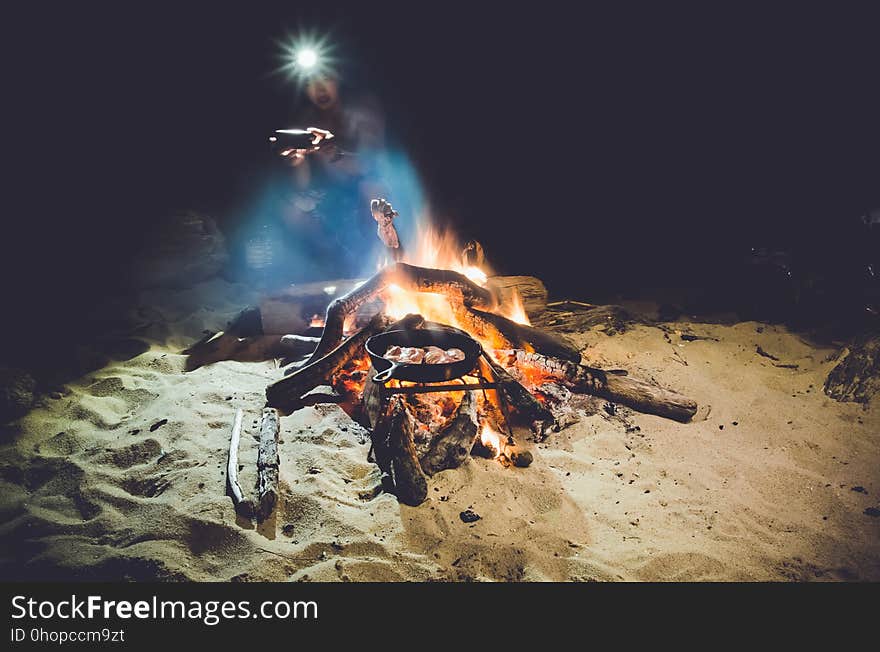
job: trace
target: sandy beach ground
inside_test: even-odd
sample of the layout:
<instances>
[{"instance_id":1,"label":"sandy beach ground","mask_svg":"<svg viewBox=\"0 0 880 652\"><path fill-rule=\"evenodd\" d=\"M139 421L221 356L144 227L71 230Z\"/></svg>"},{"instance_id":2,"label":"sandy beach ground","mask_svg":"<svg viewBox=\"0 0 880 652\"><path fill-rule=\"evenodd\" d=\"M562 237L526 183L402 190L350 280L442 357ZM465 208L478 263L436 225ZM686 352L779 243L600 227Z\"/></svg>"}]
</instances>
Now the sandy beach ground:
<instances>
[{"instance_id":1,"label":"sandy beach ground","mask_svg":"<svg viewBox=\"0 0 880 652\"><path fill-rule=\"evenodd\" d=\"M145 294L141 300L159 320L138 333L150 349L67 383L59 398L47 397L18 423L5 427L0 462L0 578L376 581L477 580L654 580L880 580L880 520L870 508L880 508L880 411L877 406L837 403L823 394L822 385L838 350L814 346L782 326L746 322L729 325L677 322L660 327L640 325L613 337L597 331L573 335L588 363L621 368L694 397L701 406L692 424L680 423L619 408L614 415L602 410L532 446L535 462L528 469L506 469L493 460L472 459L458 469L441 472L430 481L429 500L417 508L400 506L392 495L378 494L379 470L367 461L368 433L333 403L307 407L281 421L281 498L274 519L257 527L237 517L225 492L225 463L234 409L246 411L241 450L243 487L254 486L257 424L267 384L282 374L274 363L222 362L185 374L182 350L208 329L217 330L255 297L245 288L216 279L185 291ZM469 508L483 518L464 524L458 514ZM676 329L711 339L681 341ZM756 354L757 345L780 361Z\"/></svg>"}]
</instances>

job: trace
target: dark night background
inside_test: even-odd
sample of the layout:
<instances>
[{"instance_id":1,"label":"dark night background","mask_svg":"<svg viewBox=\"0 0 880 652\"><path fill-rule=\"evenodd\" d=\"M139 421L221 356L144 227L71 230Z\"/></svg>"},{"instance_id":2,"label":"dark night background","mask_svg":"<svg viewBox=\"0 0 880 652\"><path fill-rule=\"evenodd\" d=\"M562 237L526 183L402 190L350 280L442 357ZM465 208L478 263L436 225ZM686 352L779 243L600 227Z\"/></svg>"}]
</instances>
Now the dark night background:
<instances>
[{"instance_id":1,"label":"dark night background","mask_svg":"<svg viewBox=\"0 0 880 652\"><path fill-rule=\"evenodd\" d=\"M384 102L388 122L417 162L433 203L467 237L478 237L501 272L540 275L554 294L589 300L664 286L729 287L736 284L738 263L753 245L796 248L811 265L839 270L862 259L866 242L858 230L860 213L880 205L879 48L872 16L734 6L577 11L543 3L529 9L476 8L475 4L413 3L400 7L363 3L353 10L322 3L249 4L233 7L77 4L77 8L40 7L6 18L4 101L7 148L4 274L10 316L21 307L56 315L54 327L62 327L116 286L125 263L157 215L188 206L208 211L228 227L266 164L265 133L287 123L295 105L295 87L270 73L279 64L277 40L300 26L332 34L350 77L373 89ZM29 329L29 319L10 320ZM463 148L463 132L473 140Z\"/></svg>"}]
</instances>

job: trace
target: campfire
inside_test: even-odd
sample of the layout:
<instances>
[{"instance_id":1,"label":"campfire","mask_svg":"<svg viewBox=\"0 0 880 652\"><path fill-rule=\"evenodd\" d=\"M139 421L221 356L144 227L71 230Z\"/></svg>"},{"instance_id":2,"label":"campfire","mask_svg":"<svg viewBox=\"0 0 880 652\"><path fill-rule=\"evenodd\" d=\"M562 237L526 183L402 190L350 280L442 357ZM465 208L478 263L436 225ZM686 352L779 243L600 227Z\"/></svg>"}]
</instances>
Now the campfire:
<instances>
[{"instance_id":1,"label":"campfire","mask_svg":"<svg viewBox=\"0 0 880 652\"><path fill-rule=\"evenodd\" d=\"M513 436L540 441L569 421L572 394L591 394L647 412L685 421L696 412L696 403L673 392L629 377L624 371L605 371L582 364L580 351L566 337L531 327L518 287L496 283L489 274L480 245L472 241L462 249L450 235L440 236L431 231L420 238L417 250L406 261L386 262L373 277L331 301L323 318L312 317L310 326L323 325L318 341L298 335L297 346L314 347L307 359L289 365L287 375L266 389L267 405L288 414L308 403L304 396L319 386L330 385L343 396L352 416L360 419L370 428L372 439L371 459L381 468L384 487L405 504L418 505L427 498L429 477L440 471L460 466L470 455L484 456L509 467L527 467L533 457Z\"/></svg>"},{"instance_id":2,"label":"campfire","mask_svg":"<svg viewBox=\"0 0 880 652\"><path fill-rule=\"evenodd\" d=\"M237 428L233 427L228 468L229 489L239 512L265 518L273 510L277 494L279 418L315 402L314 389L330 385L345 410L369 429L372 441L370 457L381 469L383 487L404 503L417 506L427 498L429 478L442 470L458 467L472 455L493 459L508 467L528 467L534 460L525 442L540 441L579 419L579 409L594 397L602 398L607 413L616 413L616 404L679 421L689 421L698 408L691 398L632 377L624 370L604 370L583 364L579 348L562 335L532 327L526 307L539 312L546 308L546 289L533 277L493 277L480 244L472 240L462 248L451 234L423 233L411 255L403 256L391 223L397 214L384 199L370 204L389 254L372 278L364 281L330 281L296 288L241 313L225 332L208 334L188 350L188 370L223 359L249 360L281 359L286 375L267 387L258 461L258 493L256 503L245 499L237 480Z\"/></svg>"}]
</instances>

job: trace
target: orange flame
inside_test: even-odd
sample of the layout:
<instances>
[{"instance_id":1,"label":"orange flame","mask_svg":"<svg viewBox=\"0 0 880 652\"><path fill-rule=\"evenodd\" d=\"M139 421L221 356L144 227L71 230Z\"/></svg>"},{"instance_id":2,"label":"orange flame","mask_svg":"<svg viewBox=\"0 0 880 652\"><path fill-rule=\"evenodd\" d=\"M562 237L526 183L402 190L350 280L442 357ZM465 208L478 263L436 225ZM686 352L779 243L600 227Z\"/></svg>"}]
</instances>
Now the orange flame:
<instances>
[{"instance_id":1,"label":"orange flame","mask_svg":"<svg viewBox=\"0 0 880 652\"><path fill-rule=\"evenodd\" d=\"M491 429L491 427L486 423L484 422L480 436L481 442L484 447L495 451L494 459L498 459L501 455L503 451L504 441L504 437L500 434Z\"/></svg>"},{"instance_id":2,"label":"orange flame","mask_svg":"<svg viewBox=\"0 0 880 652\"><path fill-rule=\"evenodd\" d=\"M509 296L505 302L503 309L502 314L513 321L525 325L531 325L527 314L525 310L521 296L519 292L516 288L512 288Z\"/></svg>"},{"instance_id":3,"label":"orange flame","mask_svg":"<svg viewBox=\"0 0 880 652\"><path fill-rule=\"evenodd\" d=\"M462 247L458 239L450 229L439 231L428 224L419 227L416 243L405 258L405 262L423 267L452 270L460 273L482 288L487 285L491 271L488 267L482 268L466 264L462 257ZM420 313L426 320L446 324L468 330L465 324L459 323L447 296L437 294L407 291L395 285L391 285L382 296L386 303L385 312L394 319L399 319L410 313ZM506 297L499 313L519 323L530 324L523 306L522 298L514 288ZM489 348L494 348L489 341L482 343ZM380 268L392 262L382 261Z\"/></svg>"}]
</instances>

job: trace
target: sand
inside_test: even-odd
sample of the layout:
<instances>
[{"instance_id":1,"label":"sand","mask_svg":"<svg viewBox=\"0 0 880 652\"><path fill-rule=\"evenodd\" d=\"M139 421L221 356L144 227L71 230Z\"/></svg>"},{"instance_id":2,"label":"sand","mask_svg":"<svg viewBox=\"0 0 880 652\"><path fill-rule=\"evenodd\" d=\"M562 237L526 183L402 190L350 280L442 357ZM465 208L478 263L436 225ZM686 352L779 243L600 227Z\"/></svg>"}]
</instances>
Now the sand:
<instances>
[{"instance_id":1,"label":"sand","mask_svg":"<svg viewBox=\"0 0 880 652\"><path fill-rule=\"evenodd\" d=\"M246 288L215 279L186 291L146 294L141 301L162 316L161 326L141 334L150 349L68 383L60 399L49 398L6 432L0 455L0 576L4 578L99 579L385 581L469 580L582 581L880 580L880 520L864 510L880 507L880 412L877 405L840 404L823 395L822 385L838 351L814 346L783 327L747 322L730 325L683 323L639 327L611 337L597 330L573 336L591 364L624 368L692 396L701 404L696 419L687 425L619 408L613 416L603 410L531 447L536 460L528 469L506 469L493 460L471 459L463 467L438 474L430 482L429 501L416 508L399 505L392 495L377 494L378 468L367 462L368 434L333 403L305 408L281 421L281 499L274 519L257 527L237 517L225 492L226 451L235 407L246 411L241 449L242 485L249 490L255 481L257 424L267 383L281 376L274 363L222 362L185 374L182 350L206 329L218 329L254 297ZM676 329L715 339L681 342ZM483 518L465 524L458 515L469 508ZM779 363L756 354L756 346L779 358Z\"/></svg>"}]
</instances>

